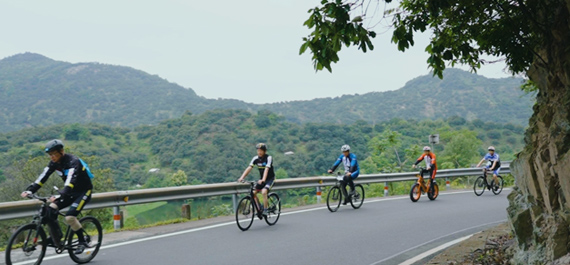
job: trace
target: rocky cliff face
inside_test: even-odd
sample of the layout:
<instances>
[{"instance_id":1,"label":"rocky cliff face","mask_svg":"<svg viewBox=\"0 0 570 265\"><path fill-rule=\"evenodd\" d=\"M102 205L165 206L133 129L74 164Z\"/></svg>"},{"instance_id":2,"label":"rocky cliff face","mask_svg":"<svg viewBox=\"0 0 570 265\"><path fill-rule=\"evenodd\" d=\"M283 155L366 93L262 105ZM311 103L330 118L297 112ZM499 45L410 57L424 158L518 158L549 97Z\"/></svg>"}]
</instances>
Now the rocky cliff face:
<instances>
[{"instance_id":1,"label":"rocky cliff face","mask_svg":"<svg viewBox=\"0 0 570 265\"><path fill-rule=\"evenodd\" d=\"M554 16L553 28L547 45L539 51L535 62L528 73L529 78L534 81L539 89L537 100L525 139L527 146L511 164L511 169L516 179L516 189L509 195L510 205L507 212L518 243L517 253L512 261L513 264L549 264L569 253L570 249L569 225L570 221L570 62L570 1L566 1L566 6L561 8Z\"/></svg>"}]
</instances>

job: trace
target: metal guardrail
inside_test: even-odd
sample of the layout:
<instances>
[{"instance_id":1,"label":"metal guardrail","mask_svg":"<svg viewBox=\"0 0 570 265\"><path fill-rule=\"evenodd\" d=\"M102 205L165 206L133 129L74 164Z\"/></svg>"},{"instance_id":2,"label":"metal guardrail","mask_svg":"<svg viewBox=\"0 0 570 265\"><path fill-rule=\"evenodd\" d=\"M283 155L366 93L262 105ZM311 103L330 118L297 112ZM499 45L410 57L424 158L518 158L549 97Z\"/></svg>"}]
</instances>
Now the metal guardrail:
<instances>
[{"instance_id":1,"label":"metal guardrail","mask_svg":"<svg viewBox=\"0 0 570 265\"><path fill-rule=\"evenodd\" d=\"M91 201L84 209L94 209L115 207L118 212L118 207L122 206L164 201L176 200L225 195L234 195L234 203L239 193L248 193L250 185L235 182L233 183L224 183L174 187L135 190L98 193L92 195ZM36 200L26 200L28 201L5 202L0 204L0 221L32 216L37 213L40 202ZM281 190L301 188L330 186L335 184L337 178L330 176L321 176L317 177L307 177L283 179L276 180L274 185L273 190ZM355 181L355 183L367 184L371 183L394 182L417 180L416 176L417 172L407 172L403 173L372 174L364 175L360 175ZM465 168L461 169L437 170L437 178L450 178L466 176L474 176L482 174L481 168ZM501 173L510 173L509 164L503 163Z\"/></svg>"}]
</instances>

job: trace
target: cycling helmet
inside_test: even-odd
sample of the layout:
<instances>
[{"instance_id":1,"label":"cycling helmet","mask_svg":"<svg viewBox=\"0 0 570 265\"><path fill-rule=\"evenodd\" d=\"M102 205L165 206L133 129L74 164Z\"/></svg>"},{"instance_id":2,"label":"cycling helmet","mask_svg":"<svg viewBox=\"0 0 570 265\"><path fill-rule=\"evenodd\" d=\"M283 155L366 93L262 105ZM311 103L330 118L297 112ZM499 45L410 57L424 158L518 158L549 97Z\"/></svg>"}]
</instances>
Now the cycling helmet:
<instances>
[{"instance_id":1,"label":"cycling helmet","mask_svg":"<svg viewBox=\"0 0 570 265\"><path fill-rule=\"evenodd\" d=\"M264 143L259 143L256 145L256 149L260 149L266 151L267 151L267 145Z\"/></svg>"},{"instance_id":2,"label":"cycling helmet","mask_svg":"<svg viewBox=\"0 0 570 265\"><path fill-rule=\"evenodd\" d=\"M45 147L45 152L50 152L56 150L60 150L64 148L64 145L62 141L57 139L55 139L48 142Z\"/></svg>"},{"instance_id":3,"label":"cycling helmet","mask_svg":"<svg viewBox=\"0 0 570 265\"><path fill-rule=\"evenodd\" d=\"M348 151L350 151L350 146L348 145L343 145L341 148L342 153L343 152Z\"/></svg>"},{"instance_id":4,"label":"cycling helmet","mask_svg":"<svg viewBox=\"0 0 570 265\"><path fill-rule=\"evenodd\" d=\"M431 147L427 146L424 146L423 149L423 151L431 151Z\"/></svg>"},{"instance_id":5,"label":"cycling helmet","mask_svg":"<svg viewBox=\"0 0 570 265\"><path fill-rule=\"evenodd\" d=\"M495 151L495 147L493 146L489 146L488 149L488 151Z\"/></svg>"}]
</instances>

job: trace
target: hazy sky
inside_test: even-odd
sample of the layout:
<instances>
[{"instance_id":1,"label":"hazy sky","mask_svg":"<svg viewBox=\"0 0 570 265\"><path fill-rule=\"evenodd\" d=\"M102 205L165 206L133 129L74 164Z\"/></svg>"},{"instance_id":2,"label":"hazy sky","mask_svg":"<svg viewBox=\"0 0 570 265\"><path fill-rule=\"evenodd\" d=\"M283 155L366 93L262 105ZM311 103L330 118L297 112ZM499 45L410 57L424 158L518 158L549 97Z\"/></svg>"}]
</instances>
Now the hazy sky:
<instances>
[{"instance_id":1,"label":"hazy sky","mask_svg":"<svg viewBox=\"0 0 570 265\"><path fill-rule=\"evenodd\" d=\"M159 76L177 84L194 89L198 94L210 98L234 98L250 102L260 103L310 99L318 97L332 97L350 94L399 89L410 79L429 73L426 63L427 55L424 51L429 35L419 36L413 49L405 53L399 52L391 41L391 31L383 26L377 27L376 32L385 32L374 39L375 51L364 54L356 48L344 49L340 54L340 62L333 66L333 73L323 72L315 73L309 54L297 55L302 39L309 31L301 25L308 17L307 10L319 4L320 0L259 0L237 1L233 0L205 1L186 0L136 1L0 1L0 58L24 52L33 52L42 54L53 59L71 62L93 62L129 66ZM504 64L500 63L484 67L478 73L488 77L502 77L511 76L504 71Z\"/></svg>"}]
</instances>

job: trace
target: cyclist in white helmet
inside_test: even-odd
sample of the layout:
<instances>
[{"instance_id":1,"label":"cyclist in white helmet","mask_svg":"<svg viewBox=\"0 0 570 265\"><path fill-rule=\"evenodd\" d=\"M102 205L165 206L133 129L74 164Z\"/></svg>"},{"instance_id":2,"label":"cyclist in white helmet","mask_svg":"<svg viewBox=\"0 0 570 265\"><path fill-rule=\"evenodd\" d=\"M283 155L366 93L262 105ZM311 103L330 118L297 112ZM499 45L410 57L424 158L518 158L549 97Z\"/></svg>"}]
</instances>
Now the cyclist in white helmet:
<instances>
[{"instance_id":1,"label":"cyclist in white helmet","mask_svg":"<svg viewBox=\"0 0 570 265\"><path fill-rule=\"evenodd\" d=\"M425 161L426 165L426 170L430 172L432 182L433 180L434 182L436 176L437 168L436 158L435 153L431 152L431 148L429 146L425 146L423 149L424 153L420 156L414 164L413 167L414 169L421 161Z\"/></svg>"},{"instance_id":2,"label":"cyclist in white helmet","mask_svg":"<svg viewBox=\"0 0 570 265\"><path fill-rule=\"evenodd\" d=\"M485 173L487 170L493 172L493 180L495 185L494 188L495 190L498 189L499 182L498 179L499 173L501 168L501 164L500 160L499 155L495 153L495 148L494 146L490 146L489 145L488 150L489 153L484 156L482 160L478 163L477 167L480 167L486 160L487 162L483 170L484 170ZM486 173L485 176L486 178Z\"/></svg>"},{"instance_id":3,"label":"cyclist in white helmet","mask_svg":"<svg viewBox=\"0 0 570 265\"><path fill-rule=\"evenodd\" d=\"M342 163L344 166L345 175L343 181L341 181L341 190L346 200L342 203L345 205L350 201L349 196L353 196L355 193L355 189L353 180L359 176L360 169L357 160L356 155L350 152L350 145L343 145L341 148L342 153L337 159L333 165L328 171L328 173L333 173L336 168ZM350 194L347 193L346 186L348 184L350 188Z\"/></svg>"}]
</instances>

